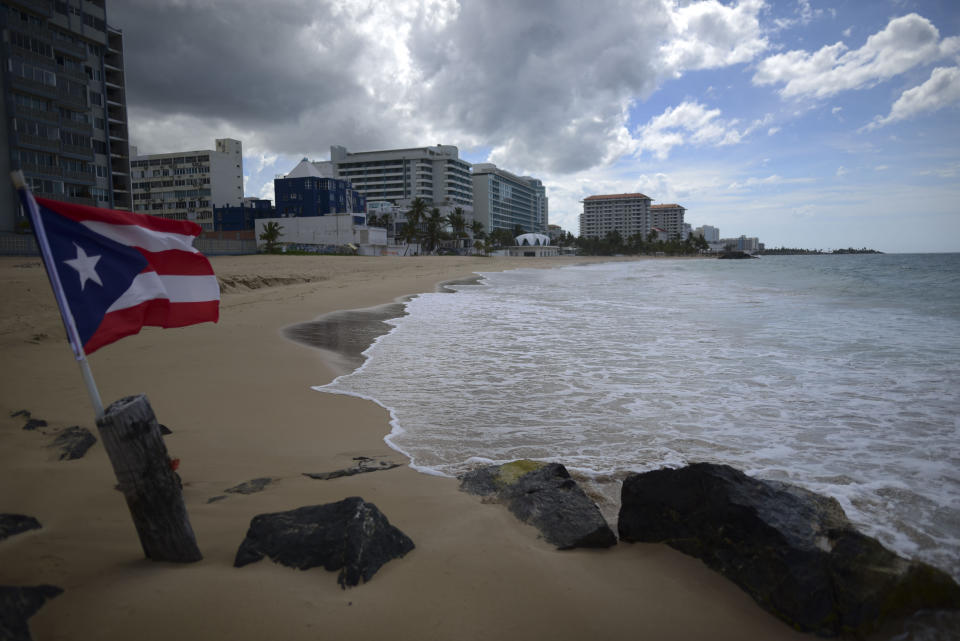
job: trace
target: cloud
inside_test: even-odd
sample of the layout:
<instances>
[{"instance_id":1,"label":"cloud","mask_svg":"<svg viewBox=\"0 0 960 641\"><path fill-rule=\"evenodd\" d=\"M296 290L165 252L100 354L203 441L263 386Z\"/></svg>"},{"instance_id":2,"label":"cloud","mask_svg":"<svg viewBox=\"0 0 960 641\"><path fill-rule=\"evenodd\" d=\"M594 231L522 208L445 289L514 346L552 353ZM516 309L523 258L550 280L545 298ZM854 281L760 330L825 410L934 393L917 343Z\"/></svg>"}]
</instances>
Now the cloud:
<instances>
[{"instance_id":1,"label":"cloud","mask_svg":"<svg viewBox=\"0 0 960 641\"><path fill-rule=\"evenodd\" d=\"M845 167L841 166L837 169L836 173L836 177L842 177L849 173L849 172Z\"/></svg>"},{"instance_id":2,"label":"cloud","mask_svg":"<svg viewBox=\"0 0 960 641\"><path fill-rule=\"evenodd\" d=\"M822 17L824 11L821 9L813 9L809 0L797 0L797 6L794 12L796 18L781 18L773 20L775 25L778 29L786 29L791 28L797 25L808 25L813 19ZM829 11L835 16L835 10L831 9Z\"/></svg>"},{"instance_id":3,"label":"cloud","mask_svg":"<svg viewBox=\"0 0 960 641\"><path fill-rule=\"evenodd\" d=\"M897 121L911 118L919 114L932 112L953 104L960 103L960 67L938 67L933 70L929 79L922 84L904 92L894 103L889 114L885 117L877 116L872 122L865 126L862 130L872 130Z\"/></svg>"},{"instance_id":4,"label":"cloud","mask_svg":"<svg viewBox=\"0 0 960 641\"><path fill-rule=\"evenodd\" d=\"M661 58L676 76L686 70L709 69L749 62L770 46L768 40L762 35L758 15L765 5L761 0L743 0L734 6L726 6L714 0L708 0L679 7L673 6L670 16L673 38L660 47Z\"/></svg>"},{"instance_id":5,"label":"cloud","mask_svg":"<svg viewBox=\"0 0 960 641\"><path fill-rule=\"evenodd\" d=\"M814 182L814 179L801 177L795 178L785 178L777 174L773 174L764 178L750 177L745 180L732 183L728 186L728 190L741 190L754 187L781 184L798 184Z\"/></svg>"},{"instance_id":6,"label":"cloud","mask_svg":"<svg viewBox=\"0 0 960 641\"><path fill-rule=\"evenodd\" d=\"M673 147L686 144L698 146L723 146L738 143L757 128L769 124L773 117L769 115L742 129L737 129L738 120L726 120L721 117L721 109L710 109L695 101L686 101L676 106L666 109L663 113L650 119L646 124L638 128L636 144L638 153L645 151L653 153L658 159L666 159Z\"/></svg>"},{"instance_id":7,"label":"cloud","mask_svg":"<svg viewBox=\"0 0 960 641\"><path fill-rule=\"evenodd\" d=\"M631 105L653 93L662 81L690 71L750 62L768 47L759 24L763 1L744 0L730 7L715 0L678 3L674 0L605 0L586 6L579 0L549 2L425 0L344 0L339 2L234 0L156 3L151 0L132 0L110 4L109 22L124 31L131 137L144 153L212 145L213 137L228 135L243 140L244 149L324 159L332 143L356 150L443 144L493 149L491 160L525 173L569 173L608 163L635 146L626 127Z\"/></svg>"},{"instance_id":8,"label":"cloud","mask_svg":"<svg viewBox=\"0 0 960 641\"><path fill-rule=\"evenodd\" d=\"M847 90L866 88L905 72L919 65L926 64L960 52L960 37L941 38L938 30L929 20L916 14L910 14L890 20L883 30L870 36L860 49L850 50L841 42L825 46L812 53L800 49L770 56L759 63L752 80L755 85L783 85L779 93L785 98L825 98Z\"/></svg>"}]
</instances>

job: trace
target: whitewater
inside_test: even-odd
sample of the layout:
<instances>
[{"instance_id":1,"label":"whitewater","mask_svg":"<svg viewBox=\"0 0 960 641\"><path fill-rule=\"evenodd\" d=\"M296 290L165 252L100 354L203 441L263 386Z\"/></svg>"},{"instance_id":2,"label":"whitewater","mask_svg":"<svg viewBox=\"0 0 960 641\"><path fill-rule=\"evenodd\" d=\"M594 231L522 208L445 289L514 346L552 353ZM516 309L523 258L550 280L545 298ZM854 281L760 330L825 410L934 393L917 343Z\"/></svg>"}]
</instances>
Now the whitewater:
<instances>
[{"instance_id":1,"label":"whitewater","mask_svg":"<svg viewBox=\"0 0 960 641\"><path fill-rule=\"evenodd\" d=\"M745 261L659 259L483 274L480 283L455 285L456 293L425 293L407 302L406 314L388 321L394 328L371 344L362 367L316 390L366 397L389 409L393 421L388 443L409 457L413 467L427 473L456 476L476 465L525 458L560 462L589 480L615 504L617 481L626 474L702 461L729 464L759 478L784 480L838 499L854 524L905 556L925 560L960 578L960 254L933 255L867 255L771 256Z\"/></svg>"}]
</instances>

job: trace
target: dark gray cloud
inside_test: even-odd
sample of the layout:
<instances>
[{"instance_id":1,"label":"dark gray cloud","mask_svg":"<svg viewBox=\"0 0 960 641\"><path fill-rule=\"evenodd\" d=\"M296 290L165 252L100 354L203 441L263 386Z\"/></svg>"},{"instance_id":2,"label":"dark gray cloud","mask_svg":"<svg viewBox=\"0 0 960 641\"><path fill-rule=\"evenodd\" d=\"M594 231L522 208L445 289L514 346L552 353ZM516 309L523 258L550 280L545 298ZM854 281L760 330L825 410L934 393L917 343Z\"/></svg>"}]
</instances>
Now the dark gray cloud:
<instances>
[{"instance_id":1,"label":"dark gray cloud","mask_svg":"<svg viewBox=\"0 0 960 641\"><path fill-rule=\"evenodd\" d=\"M630 150L631 140L626 124L630 102L648 96L662 78L683 70L666 62L672 50L664 47L692 27L710 25L704 46L730 48L732 30L742 35L744 20L715 2L702 3L694 21L661 0L516 2L512 0L392 2L358 0L353 2L210 0L159 4L148 0L129 0L109 4L109 22L124 31L129 104L134 142L149 153L165 146L210 146L214 137L229 135L242 139L246 147L264 152L324 157L332 143L359 149L442 143L493 149L492 160L517 171L567 173L589 168ZM684 40L684 57L692 59L691 45Z\"/></svg>"}]
</instances>

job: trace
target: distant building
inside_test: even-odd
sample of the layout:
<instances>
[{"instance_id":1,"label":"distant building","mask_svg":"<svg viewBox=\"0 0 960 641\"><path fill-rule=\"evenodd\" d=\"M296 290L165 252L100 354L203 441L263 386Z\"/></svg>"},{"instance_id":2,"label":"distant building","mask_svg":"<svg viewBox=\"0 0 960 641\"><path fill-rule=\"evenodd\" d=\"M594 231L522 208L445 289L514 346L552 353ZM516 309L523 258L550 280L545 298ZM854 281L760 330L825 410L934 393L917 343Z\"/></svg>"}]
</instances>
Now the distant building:
<instances>
[{"instance_id":1,"label":"distant building","mask_svg":"<svg viewBox=\"0 0 960 641\"><path fill-rule=\"evenodd\" d=\"M470 163L460 160L457 146L439 145L434 147L427 147L359 152L350 152L342 146L331 146L331 161L314 163L321 172L327 171L333 177L350 181L355 189L369 200L387 201L404 207L414 198L421 198L434 206L447 205L453 207L473 208L473 188L470 171Z\"/></svg>"},{"instance_id":2,"label":"distant building","mask_svg":"<svg viewBox=\"0 0 960 641\"><path fill-rule=\"evenodd\" d=\"M304 158L288 175L274 180L274 191L276 202L276 216L281 217L305 217L344 213L366 213L366 199L358 190L354 189L349 181L325 176L313 163Z\"/></svg>"},{"instance_id":3,"label":"distant building","mask_svg":"<svg viewBox=\"0 0 960 641\"><path fill-rule=\"evenodd\" d=\"M684 216L686 209L678 204L659 204L650 206L651 226L659 228L667 232L670 239L676 239L680 240L684 239Z\"/></svg>"},{"instance_id":4,"label":"distant building","mask_svg":"<svg viewBox=\"0 0 960 641\"><path fill-rule=\"evenodd\" d=\"M762 245L757 237L749 237L741 236L737 238L725 238L721 239L717 242L721 249L726 249L730 248L734 250L748 252L761 251Z\"/></svg>"},{"instance_id":5,"label":"distant building","mask_svg":"<svg viewBox=\"0 0 960 641\"><path fill-rule=\"evenodd\" d=\"M214 149L137 155L136 147L131 147L133 158L130 164L133 189L133 206L135 211L171 219L195 221L205 230L214 230L214 204L221 206L240 206L243 196L242 143L236 139L216 139Z\"/></svg>"},{"instance_id":6,"label":"distant building","mask_svg":"<svg viewBox=\"0 0 960 641\"><path fill-rule=\"evenodd\" d=\"M473 218L480 221L488 232L497 229L512 231L519 226L526 232L546 234L548 227L548 201L542 181L528 176L518 176L498 168L493 163L473 164Z\"/></svg>"},{"instance_id":7,"label":"distant building","mask_svg":"<svg viewBox=\"0 0 960 641\"><path fill-rule=\"evenodd\" d=\"M693 234L704 238L708 243L717 242L720 240L719 229L709 225L705 225L696 228L693 232Z\"/></svg>"},{"instance_id":8,"label":"distant building","mask_svg":"<svg viewBox=\"0 0 960 641\"><path fill-rule=\"evenodd\" d=\"M580 235L584 237L602 238L612 231L617 231L625 239L636 234L647 235L652 227L651 210L651 198L641 193L626 193L622 194L595 195L585 198L583 202L583 211L580 217Z\"/></svg>"},{"instance_id":9,"label":"distant building","mask_svg":"<svg viewBox=\"0 0 960 641\"><path fill-rule=\"evenodd\" d=\"M254 230L256 218L272 218L275 214L275 210L270 200L244 197L239 206L235 205L220 207L214 207L214 231L239 231Z\"/></svg>"},{"instance_id":10,"label":"distant building","mask_svg":"<svg viewBox=\"0 0 960 641\"><path fill-rule=\"evenodd\" d=\"M3 88L0 103L0 228L0 232L12 232L26 220L9 177L10 172L19 168L35 195L73 203L131 210L128 139L122 33L108 25L105 0L21 0L0 4L0 84Z\"/></svg>"}]
</instances>

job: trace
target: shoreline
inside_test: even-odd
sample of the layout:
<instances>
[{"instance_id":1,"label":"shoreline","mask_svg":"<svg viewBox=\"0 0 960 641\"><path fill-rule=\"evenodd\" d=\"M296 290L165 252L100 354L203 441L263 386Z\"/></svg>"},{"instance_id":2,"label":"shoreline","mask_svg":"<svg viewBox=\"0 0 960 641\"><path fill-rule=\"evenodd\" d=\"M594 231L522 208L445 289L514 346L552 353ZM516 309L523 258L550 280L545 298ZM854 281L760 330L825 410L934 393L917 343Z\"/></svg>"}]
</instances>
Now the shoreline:
<instances>
[{"instance_id":1,"label":"shoreline","mask_svg":"<svg viewBox=\"0 0 960 641\"><path fill-rule=\"evenodd\" d=\"M0 342L8 365L0 371L0 512L34 515L44 527L0 541L0 585L54 584L66 589L29 620L33 638L167 639L364 638L373 635L421 639L552 638L567 640L627 635L663 639L807 639L759 608L744 592L698 562L663 545L621 544L609 550L555 550L503 508L460 492L454 479L426 475L407 467L320 482L302 474L348 468L357 455L392 461L400 456L382 440L389 431L388 412L371 402L339 394L318 394L310 388L337 375L328 355L286 338L284 328L330 313L388 305L475 272L584 263L583 258L550 260L443 257L398 258L280 257L213 257L213 267L224 283L220 322L172 330L149 329L100 350L89 359L105 402L133 393L146 392L159 420L174 432L165 439L171 457L180 458L185 502L205 560L185 566L146 562L102 446L98 443L80 460L59 462L45 446L58 429L78 424L93 428L92 414L41 267L22 267L36 259L0 258L0 291L9 302L0 313ZM236 570L232 560L253 515L340 500L357 495L373 503L417 545L408 556L386 564L370 582L343 592L326 570L296 571L264 561ZM208 502L239 483L266 476L273 480L262 492ZM12 413L23 408L48 421L50 427L30 433Z\"/></svg>"}]
</instances>

